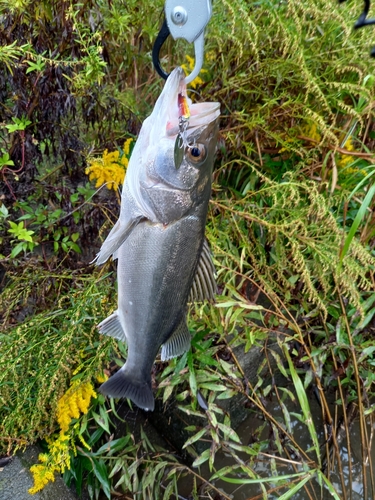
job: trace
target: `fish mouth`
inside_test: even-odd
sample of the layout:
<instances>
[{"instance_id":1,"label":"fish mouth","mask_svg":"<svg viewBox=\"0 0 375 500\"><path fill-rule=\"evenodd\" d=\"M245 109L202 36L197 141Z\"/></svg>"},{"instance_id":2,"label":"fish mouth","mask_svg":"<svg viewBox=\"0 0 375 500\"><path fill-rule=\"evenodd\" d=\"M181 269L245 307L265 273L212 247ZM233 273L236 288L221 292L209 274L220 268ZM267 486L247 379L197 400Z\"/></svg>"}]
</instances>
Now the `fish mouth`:
<instances>
[{"instance_id":1,"label":"fish mouth","mask_svg":"<svg viewBox=\"0 0 375 500\"><path fill-rule=\"evenodd\" d=\"M195 128L203 125L207 125L216 119L220 114L220 103L216 102L205 102L203 103L195 103L190 106L190 117L189 121L188 128Z\"/></svg>"},{"instance_id":2,"label":"fish mouth","mask_svg":"<svg viewBox=\"0 0 375 500\"><path fill-rule=\"evenodd\" d=\"M187 128L189 136L197 127L206 126L218 118L220 114L220 103L216 102L206 102L202 103L195 103L189 105L190 116L188 120L188 124ZM179 132L179 116L175 116L167 122L166 131L167 136L170 137L176 136Z\"/></svg>"},{"instance_id":3,"label":"fish mouth","mask_svg":"<svg viewBox=\"0 0 375 500\"><path fill-rule=\"evenodd\" d=\"M169 138L176 136L179 132L179 119L181 115L181 109L179 105L179 95L185 97L187 106L191 116L188 120L188 126L189 134L198 127L206 126L215 120L220 115L220 104L217 102L191 103L190 99L186 98L187 94L185 79L185 73L181 67L177 67L170 74L166 82L162 93L155 105L154 110L149 118L154 126L151 142L156 144L161 139L161 134L165 134Z\"/></svg>"}]
</instances>

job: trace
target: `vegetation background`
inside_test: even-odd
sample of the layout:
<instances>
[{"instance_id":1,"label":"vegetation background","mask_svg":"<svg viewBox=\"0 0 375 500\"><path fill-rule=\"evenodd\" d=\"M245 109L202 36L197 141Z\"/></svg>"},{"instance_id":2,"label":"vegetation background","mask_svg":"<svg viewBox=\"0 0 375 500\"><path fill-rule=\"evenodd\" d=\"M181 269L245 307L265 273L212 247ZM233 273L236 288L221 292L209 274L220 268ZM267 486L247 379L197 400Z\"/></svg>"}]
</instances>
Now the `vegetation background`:
<instances>
[{"instance_id":1,"label":"vegetation background","mask_svg":"<svg viewBox=\"0 0 375 500\"><path fill-rule=\"evenodd\" d=\"M372 498L375 491L371 452L374 424L375 347L374 342L375 189L374 60L369 57L372 28L352 31L363 5L355 0L339 4L333 0L277 1L215 0L206 36L206 60L191 99L220 101L222 113L221 129L207 233L217 267L220 292L216 305L198 304L190 309L193 349L180 359L154 365L155 388L163 405L177 405L188 421L185 460L174 450L162 450L151 443L144 432L114 436L116 407L94 392L97 385L126 355L126 347L98 335L95 325L113 310L116 298L114 265L95 270L89 263L119 213L119 187L141 123L150 112L164 84L152 68L151 50L162 21L163 1L107 0L0 0L0 60L0 258L1 289L0 376L0 448L8 455L34 441L44 439L44 452L34 470L36 492L59 472L80 492L84 484L92 498L176 498L188 480L191 498L230 498L225 485L234 484L241 493L254 484L258 491L252 498L323 498L326 493L336 498L355 498L354 482L361 482L360 498ZM250 414L263 419L246 441L234 431L226 400L245 400ZM169 40L163 49L163 68L192 65L193 47ZM248 380L241 361L251 348L262 347L263 359L254 382ZM350 430L355 420L359 422L361 444L358 477L353 478ZM311 393L319 395L321 434L311 413ZM310 443L307 449L299 440L291 418L299 420ZM282 411L276 417L269 409L273 399ZM225 453L230 463L220 468L217 457Z\"/></svg>"}]
</instances>

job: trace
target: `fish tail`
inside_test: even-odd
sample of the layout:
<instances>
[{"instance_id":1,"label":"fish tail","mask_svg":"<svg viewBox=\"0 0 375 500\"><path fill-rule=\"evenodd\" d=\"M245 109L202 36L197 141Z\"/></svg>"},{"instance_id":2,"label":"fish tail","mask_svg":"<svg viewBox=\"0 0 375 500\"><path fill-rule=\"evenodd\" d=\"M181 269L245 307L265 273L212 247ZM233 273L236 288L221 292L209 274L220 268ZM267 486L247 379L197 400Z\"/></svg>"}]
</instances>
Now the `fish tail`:
<instances>
[{"instance_id":1,"label":"fish tail","mask_svg":"<svg viewBox=\"0 0 375 500\"><path fill-rule=\"evenodd\" d=\"M110 397L119 398L127 398L134 402L139 407L150 412L154 410L154 398L151 386L151 381L140 380L135 378L124 369L121 369L104 383L100 386L99 390L101 393Z\"/></svg>"}]
</instances>

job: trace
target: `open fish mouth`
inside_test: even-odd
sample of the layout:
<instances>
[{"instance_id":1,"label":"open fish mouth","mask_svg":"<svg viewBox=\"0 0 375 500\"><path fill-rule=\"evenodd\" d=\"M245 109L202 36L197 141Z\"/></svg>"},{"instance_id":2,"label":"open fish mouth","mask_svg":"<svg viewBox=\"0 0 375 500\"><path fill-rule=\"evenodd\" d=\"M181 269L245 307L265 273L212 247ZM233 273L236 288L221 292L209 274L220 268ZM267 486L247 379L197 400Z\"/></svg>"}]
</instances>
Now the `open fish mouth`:
<instances>
[{"instance_id":1,"label":"open fish mouth","mask_svg":"<svg viewBox=\"0 0 375 500\"><path fill-rule=\"evenodd\" d=\"M191 130L198 127L205 126L217 119L220 113L220 104L217 102L206 102L202 103L189 104L190 116L188 120L188 124L187 129L189 134ZM167 136L170 137L176 136L179 132L179 117L177 116L168 121L166 129Z\"/></svg>"},{"instance_id":2,"label":"open fish mouth","mask_svg":"<svg viewBox=\"0 0 375 500\"><path fill-rule=\"evenodd\" d=\"M185 99L185 105L187 106L189 114L187 130L207 125L215 120L220 115L220 104L216 102L192 103L187 96L187 91L185 81L185 72L180 68L176 68L168 78L164 92L165 99L161 105L164 109L167 115L166 127L165 129L167 138L175 136L179 133L179 122L181 114L180 100L182 95Z\"/></svg>"},{"instance_id":3,"label":"open fish mouth","mask_svg":"<svg viewBox=\"0 0 375 500\"><path fill-rule=\"evenodd\" d=\"M217 102L207 102L203 103L195 103L190 106L190 116L188 128L193 128L211 123L213 121L219 116L220 112L220 104Z\"/></svg>"}]
</instances>

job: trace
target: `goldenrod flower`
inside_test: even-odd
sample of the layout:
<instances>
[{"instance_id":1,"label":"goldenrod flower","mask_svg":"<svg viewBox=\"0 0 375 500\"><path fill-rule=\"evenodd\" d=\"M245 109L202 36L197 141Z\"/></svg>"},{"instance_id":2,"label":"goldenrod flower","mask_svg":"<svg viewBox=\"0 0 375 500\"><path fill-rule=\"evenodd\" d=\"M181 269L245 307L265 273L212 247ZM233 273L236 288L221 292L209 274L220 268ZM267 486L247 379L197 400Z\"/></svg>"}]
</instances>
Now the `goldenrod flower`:
<instances>
[{"instance_id":1,"label":"goldenrod flower","mask_svg":"<svg viewBox=\"0 0 375 500\"><path fill-rule=\"evenodd\" d=\"M91 397L96 397L96 394L91 383L80 383L75 381L59 401L57 407L57 420L60 426L62 432L66 432L73 418L78 419L81 413L86 414L88 410L91 399Z\"/></svg>"},{"instance_id":2,"label":"goldenrod flower","mask_svg":"<svg viewBox=\"0 0 375 500\"><path fill-rule=\"evenodd\" d=\"M321 135L318 130L316 123L309 123L311 124L307 125L302 129L303 135L317 142L321 142Z\"/></svg>"},{"instance_id":3,"label":"goldenrod flower","mask_svg":"<svg viewBox=\"0 0 375 500\"><path fill-rule=\"evenodd\" d=\"M108 376L103 372L101 374L97 375L96 380L99 383L104 383L107 379L108 381Z\"/></svg>"},{"instance_id":4,"label":"goldenrod flower","mask_svg":"<svg viewBox=\"0 0 375 500\"><path fill-rule=\"evenodd\" d=\"M118 150L110 152L106 149L103 153L102 158L94 158L88 159L89 166L86 168L85 172L89 177L90 180L96 180L95 188L97 188L106 183L107 188L116 190L124 181L125 174L129 161L131 146L133 142L132 138L126 140L123 146L123 151Z\"/></svg>"},{"instance_id":5,"label":"goldenrod flower","mask_svg":"<svg viewBox=\"0 0 375 500\"><path fill-rule=\"evenodd\" d=\"M350 155L341 155L343 154L339 155L339 159L337 160L336 165L341 168L345 167L349 164L354 162L354 157ZM345 141L344 148L348 151L354 151L355 149L351 137L349 137L346 142ZM355 169L353 170L357 170L359 169Z\"/></svg>"},{"instance_id":6,"label":"goldenrod flower","mask_svg":"<svg viewBox=\"0 0 375 500\"><path fill-rule=\"evenodd\" d=\"M43 465L39 464L34 464L30 469L33 475L34 481L34 486L27 491L31 494L34 494L44 488L49 481L54 482L55 478L54 476L54 472Z\"/></svg>"},{"instance_id":7,"label":"goldenrod flower","mask_svg":"<svg viewBox=\"0 0 375 500\"><path fill-rule=\"evenodd\" d=\"M49 482L54 480L54 473L61 473L70 468L70 454L71 450L76 453L74 442L74 433L72 433L71 424L73 419L78 419L81 414L87 414L90 404L91 398L96 396L93 386L90 382L83 383L79 381L74 381L66 392L59 400L57 406L57 420L60 426L60 433L56 436L46 438L48 445L48 453L41 453L38 458L41 464L33 465L30 469L33 474L34 480L34 486L29 489L29 493L33 494L41 490ZM89 448L88 445L80 435L78 430L78 436L85 447ZM71 428L70 435L67 433Z\"/></svg>"}]
</instances>

